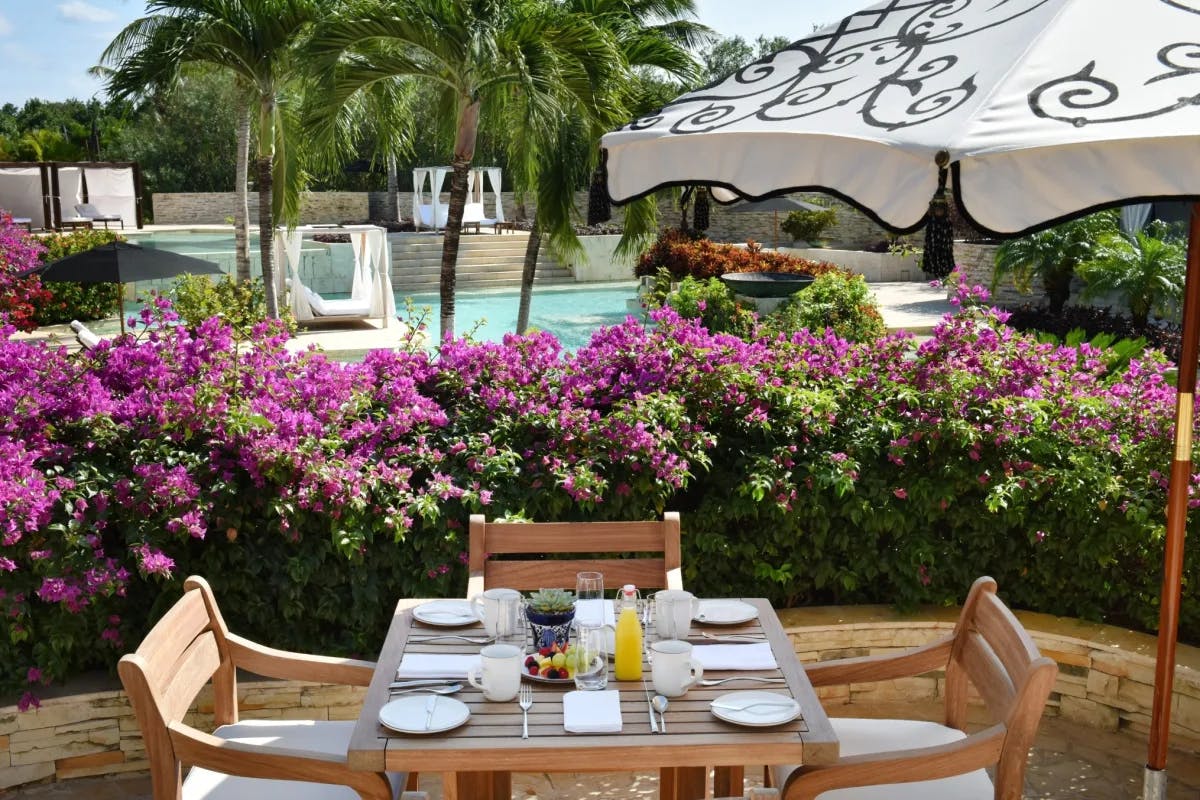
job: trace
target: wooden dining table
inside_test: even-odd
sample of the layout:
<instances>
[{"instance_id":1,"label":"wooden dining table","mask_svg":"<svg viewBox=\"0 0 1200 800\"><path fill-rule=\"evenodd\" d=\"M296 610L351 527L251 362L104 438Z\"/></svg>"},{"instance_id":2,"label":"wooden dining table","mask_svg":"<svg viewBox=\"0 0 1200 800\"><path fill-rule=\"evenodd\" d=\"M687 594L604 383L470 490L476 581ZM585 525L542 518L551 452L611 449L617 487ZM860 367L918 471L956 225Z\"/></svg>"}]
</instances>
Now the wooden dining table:
<instances>
[{"instance_id":1,"label":"wooden dining table","mask_svg":"<svg viewBox=\"0 0 1200 800\"><path fill-rule=\"evenodd\" d=\"M471 717L461 726L439 734L408 734L392 731L379 723L380 710L389 700L389 684L394 681L404 652L476 654L482 645L453 639L424 640L443 634L484 637L481 624L455 628L433 627L414 620L411 600L398 603L348 749L348 766L357 770L443 773L444 800L506 800L511 797L511 773L575 773L659 771L662 800L696 800L704 797L709 768L715 768L715 796L742 795L744 764L823 764L837 761L839 749L835 734L774 610L765 599L745 598L757 611L757 619L735 625L693 625L689 639L698 648L717 641L702 634L739 638L724 643L768 641L778 666L775 670L705 672L704 679L753 676L782 678L785 682L768 684L742 679L711 687L694 686L682 697L672 698L665 715L666 733L651 732L647 693L641 681L615 681L610 674L608 689L618 689L623 727L619 733L579 734L565 732L562 696L575 686L532 682L535 700L529 712L529 739L522 739L522 713L517 701L490 702L464 680L464 689L453 696L467 705ZM796 699L802 713L791 722L763 727L742 726L717 719L708 705L723 694L765 690ZM647 687L652 683L648 664L644 671ZM653 642L652 624L646 632Z\"/></svg>"}]
</instances>

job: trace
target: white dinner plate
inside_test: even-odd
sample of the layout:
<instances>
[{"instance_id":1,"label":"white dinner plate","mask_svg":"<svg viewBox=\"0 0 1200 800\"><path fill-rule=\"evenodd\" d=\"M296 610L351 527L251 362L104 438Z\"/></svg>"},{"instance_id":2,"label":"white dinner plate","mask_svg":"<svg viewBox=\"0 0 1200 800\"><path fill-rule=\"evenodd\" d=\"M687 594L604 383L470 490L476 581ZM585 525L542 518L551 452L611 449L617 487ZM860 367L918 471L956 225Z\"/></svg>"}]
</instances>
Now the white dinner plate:
<instances>
[{"instance_id":1,"label":"white dinner plate","mask_svg":"<svg viewBox=\"0 0 1200 800\"><path fill-rule=\"evenodd\" d=\"M424 734L441 732L455 728L466 722L470 715L468 706L453 697L414 693L391 701L382 707L379 714L379 722L389 729L405 733ZM436 698L431 719L427 711L429 698ZM426 727L427 718L430 724Z\"/></svg>"},{"instance_id":2,"label":"white dinner plate","mask_svg":"<svg viewBox=\"0 0 1200 800\"><path fill-rule=\"evenodd\" d=\"M777 725L791 721L800 715L800 706L795 700L780 694L763 691L739 691L721 695L710 703L710 710L718 718L731 723L745 726L762 727Z\"/></svg>"},{"instance_id":3,"label":"white dinner plate","mask_svg":"<svg viewBox=\"0 0 1200 800\"><path fill-rule=\"evenodd\" d=\"M698 610L693 619L701 623L721 625L728 625L744 623L757 618L757 610L753 605L739 600L701 600L698 604Z\"/></svg>"},{"instance_id":4,"label":"white dinner plate","mask_svg":"<svg viewBox=\"0 0 1200 800\"><path fill-rule=\"evenodd\" d=\"M419 605L413 609L413 615L416 620L429 625L444 627L458 627L477 623L481 621L472 604L465 600L437 600Z\"/></svg>"}]
</instances>

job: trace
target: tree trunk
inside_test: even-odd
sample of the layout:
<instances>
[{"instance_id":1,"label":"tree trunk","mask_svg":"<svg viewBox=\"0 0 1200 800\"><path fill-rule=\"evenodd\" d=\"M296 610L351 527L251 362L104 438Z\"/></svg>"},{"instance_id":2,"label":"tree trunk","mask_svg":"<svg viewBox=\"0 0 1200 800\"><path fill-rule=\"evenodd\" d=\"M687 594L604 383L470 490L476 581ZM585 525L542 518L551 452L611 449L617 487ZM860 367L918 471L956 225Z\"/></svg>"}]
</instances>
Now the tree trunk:
<instances>
[{"instance_id":1,"label":"tree trunk","mask_svg":"<svg viewBox=\"0 0 1200 800\"><path fill-rule=\"evenodd\" d=\"M387 157L387 212L384 219L390 221L399 222L401 218L399 206L398 170L396 156L390 152Z\"/></svg>"},{"instance_id":2,"label":"tree trunk","mask_svg":"<svg viewBox=\"0 0 1200 800\"><path fill-rule=\"evenodd\" d=\"M268 317L275 319L280 319L279 293L273 256L274 232L273 205L273 174L275 98L269 94L260 97L257 159L259 206L260 255Z\"/></svg>"},{"instance_id":3,"label":"tree trunk","mask_svg":"<svg viewBox=\"0 0 1200 800\"><path fill-rule=\"evenodd\" d=\"M1061 313L1070 296L1071 281L1074 274L1074 268L1072 264L1065 267L1061 265L1044 275L1043 283L1047 296L1050 312L1056 314Z\"/></svg>"},{"instance_id":4,"label":"tree trunk","mask_svg":"<svg viewBox=\"0 0 1200 800\"><path fill-rule=\"evenodd\" d=\"M444 240L440 279L440 342L454 337L455 315L456 268L466 201L468 173L474 152L478 127L480 105L479 101L472 101L465 106L460 114L452 166L450 197Z\"/></svg>"},{"instance_id":5,"label":"tree trunk","mask_svg":"<svg viewBox=\"0 0 1200 800\"><path fill-rule=\"evenodd\" d=\"M260 254L268 317L274 319L280 318L279 299L273 255L273 216L272 212L273 202L273 158L259 156L257 160L259 207L258 217L260 238Z\"/></svg>"},{"instance_id":6,"label":"tree trunk","mask_svg":"<svg viewBox=\"0 0 1200 800\"><path fill-rule=\"evenodd\" d=\"M529 236L523 265L518 316L516 326L516 333L521 336L527 331L532 293L537 261L540 249L541 236L536 215Z\"/></svg>"},{"instance_id":7,"label":"tree trunk","mask_svg":"<svg viewBox=\"0 0 1200 800\"><path fill-rule=\"evenodd\" d=\"M234 214L235 238L236 278L240 282L247 282L251 280L251 267L249 253L249 219L247 186L249 174L249 154L251 119L251 109L248 101L239 100L238 115L235 190L236 194Z\"/></svg>"}]
</instances>

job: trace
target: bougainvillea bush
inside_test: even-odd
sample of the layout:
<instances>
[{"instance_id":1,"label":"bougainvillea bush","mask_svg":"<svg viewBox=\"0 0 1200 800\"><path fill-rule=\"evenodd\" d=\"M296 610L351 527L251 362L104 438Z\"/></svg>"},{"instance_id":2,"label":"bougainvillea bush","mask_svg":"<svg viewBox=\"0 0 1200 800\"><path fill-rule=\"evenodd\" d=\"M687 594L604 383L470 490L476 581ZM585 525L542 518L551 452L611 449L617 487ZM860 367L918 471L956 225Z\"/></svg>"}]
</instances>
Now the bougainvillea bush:
<instances>
[{"instance_id":1,"label":"bougainvillea bush","mask_svg":"<svg viewBox=\"0 0 1200 800\"><path fill-rule=\"evenodd\" d=\"M42 287L39 279L33 276L21 277L21 274L37 267L45 250L24 228L13 223L11 214L0 209L0 313L9 324L22 331L30 331L37 327L37 309L40 304L49 301L51 294Z\"/></svg>"},{"instance_id":2,"label":"bougainvillea bush","mask_svg":"<svg viewBox=\"0 0 1200 800\"><path fill-rule=\"evenodd\" d=\"M361 364L332 363L319 353L287 354L279 330L260 324L248 345L215 318L192 329L144 327L134 336L81 355L0 335L0 661L5 689L36 693L37 684L112 663L179 594L182 577L195 571L211 579L232 628L278 647L373 656L397 597L462 595L468 514L568 520L650 518L669 508L683 512L686 583L701 596L766 596L778 604L885 602L906 604L958 602L974 577L992 573L1013 605L1151 628L1155 625L1172 396L1161 358L1134 360L1119 372L1093 349L1041 345L1005 327L997 316L967 311L948 319L919 348L901 334L853 345L830 333L716 335L664 308L648 328L633 321L603 330L573 355L545 333L489 345L455 341L436 354L372 351ZM1200 602L1184 591L1184 637L1200 642Z\"/></svg>"}]
</instances>

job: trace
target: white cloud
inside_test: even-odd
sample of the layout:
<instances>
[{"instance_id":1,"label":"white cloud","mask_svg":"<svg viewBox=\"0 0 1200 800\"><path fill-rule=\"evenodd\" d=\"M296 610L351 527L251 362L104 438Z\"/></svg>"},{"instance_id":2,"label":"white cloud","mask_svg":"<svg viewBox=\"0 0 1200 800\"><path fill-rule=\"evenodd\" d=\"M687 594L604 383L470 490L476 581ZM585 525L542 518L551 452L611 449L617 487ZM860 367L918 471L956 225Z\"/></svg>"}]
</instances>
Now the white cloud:
<instances>
[{"instance_id":1,"label":"white cloud","mask_svg":"<svg viewBox=\"0 0 1200 800\"><path fill-rule=\"evenodd\" d=\"M60 16L68 21L91 23L103 23L110 22L116 19L114 12L90 4L81 0L70 0L58 4L58 11Z\"/></svg>"},{"instance_id":2,"label":"white cloud","mask_svg":"<svg viewBox=\"0 0 1200 800\"><path fill-rule=\"evenodd\" d=\"M2 15L0 15L0 36L6 36L12 33L12 24Z\"/></svg>"}]
</instances>

